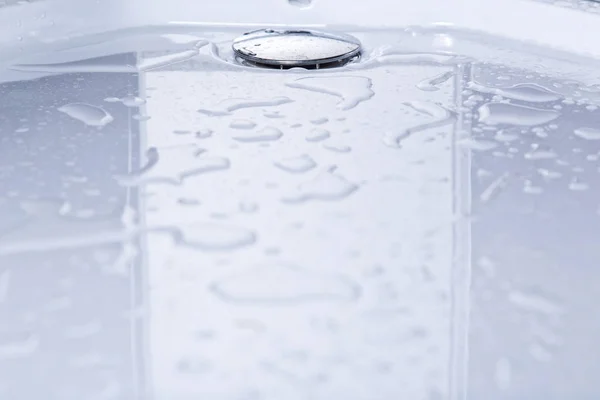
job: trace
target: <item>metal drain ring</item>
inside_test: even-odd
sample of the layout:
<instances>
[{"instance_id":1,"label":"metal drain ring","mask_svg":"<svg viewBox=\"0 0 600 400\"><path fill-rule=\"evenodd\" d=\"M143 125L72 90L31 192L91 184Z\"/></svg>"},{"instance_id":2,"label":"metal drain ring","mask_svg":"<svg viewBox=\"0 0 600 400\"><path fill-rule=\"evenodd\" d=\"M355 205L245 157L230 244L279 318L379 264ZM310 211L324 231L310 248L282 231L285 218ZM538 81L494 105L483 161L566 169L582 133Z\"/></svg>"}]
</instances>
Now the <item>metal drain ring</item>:
<instances>
[{"instance_id":1,"label":"metal drain ring","mask_svg":"<svg viewBox=\"0 0 600 400\"><path fill-rule=\"evenodd\" d=\"M316 31L302 30L280 30L264 29L247 33L234 40L232 47L236 56L252 65L263 67L278 68L284 69L298 67L313 69L334 67L343 65L359 56L361 51L361 44L357 39L349 35L333 34Z\"/></svg>"}]
</instances>

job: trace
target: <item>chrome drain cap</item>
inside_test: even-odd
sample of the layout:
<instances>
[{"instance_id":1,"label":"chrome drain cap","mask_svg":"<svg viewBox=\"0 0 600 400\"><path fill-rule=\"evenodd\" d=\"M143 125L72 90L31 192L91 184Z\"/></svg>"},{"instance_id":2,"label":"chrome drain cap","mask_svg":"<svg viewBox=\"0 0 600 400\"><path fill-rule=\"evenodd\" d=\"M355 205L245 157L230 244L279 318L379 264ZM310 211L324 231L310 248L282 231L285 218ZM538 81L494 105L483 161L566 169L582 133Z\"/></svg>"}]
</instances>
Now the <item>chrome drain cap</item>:
<instances>
[{"instance_id":1,"label":"chrome drain cap","mask_svg":"<svg viewBox=\"0 0 600 400\"><path fill-rule=\"evenodd\" d=\"M334 67L343 65L359 56L361 51L361 44L357 39L349 35L341 34L334 34L309 30L285 30L263 29L249 32L234 40L232 47L236 55L245 62L257 66L284 69L298 67L313 69Z\"/></svg>"}]
</instances>

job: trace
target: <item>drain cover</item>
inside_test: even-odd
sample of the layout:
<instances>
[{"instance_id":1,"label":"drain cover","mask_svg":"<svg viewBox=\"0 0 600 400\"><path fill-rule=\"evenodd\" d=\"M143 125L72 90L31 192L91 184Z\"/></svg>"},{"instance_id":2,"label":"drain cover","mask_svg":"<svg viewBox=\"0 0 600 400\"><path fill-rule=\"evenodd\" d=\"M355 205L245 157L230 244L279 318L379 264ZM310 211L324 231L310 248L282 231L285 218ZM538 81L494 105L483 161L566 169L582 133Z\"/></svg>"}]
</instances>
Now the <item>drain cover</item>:
<instances>
[{"instance_id":1,"label":"drain cover","mask_svg":"<svg viewBox=\"0 0 600 400\"><path fill-rule=\"evenodd\" d=\"M264 67L279 68L283 69L296 67L313 68L327 68L343 65L358 56L361 50L361 44L357 39L349 35L333 34L315 31L301 30L279 30L265 29L247 33L235 40L232 46L234 51L239 58L251 64Z\"/></svg>"}]
</instances>

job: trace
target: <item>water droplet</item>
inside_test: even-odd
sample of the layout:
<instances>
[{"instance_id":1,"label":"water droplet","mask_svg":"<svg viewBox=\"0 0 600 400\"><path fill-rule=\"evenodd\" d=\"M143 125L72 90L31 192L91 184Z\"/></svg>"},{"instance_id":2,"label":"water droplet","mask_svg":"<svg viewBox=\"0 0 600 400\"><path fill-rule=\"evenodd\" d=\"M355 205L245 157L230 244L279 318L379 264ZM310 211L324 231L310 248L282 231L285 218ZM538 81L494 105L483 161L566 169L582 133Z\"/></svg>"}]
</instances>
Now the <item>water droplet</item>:
<instances>
[{"instance_id":1,"label":"water droplet","mask_svg":"<svg viewBox=\"0 0 600 400\"><path fill-rule=\"evenodd\" d=\"M316 162L308 155L300 155L302 156L286 158L278 161L273 164L283 170L292 173L303 173L309 171L317 166Z\"/></svg>"},{"instance_id":2,"label":"water droplet","mask_svg":"<svg viewBox=\"0 0 600 400\"><path fill-rule=\"evenodd\" d=\"M254 202L244 201L239 204L239 208L241 212L246 213L253 213L259 210L259 205Z\"/></svg>"},{"instance_id":3,"label":"water droplet","mask_svg":"<svg viewBox=\"0 0 600 400\"><path fill-rule=\"evenodd\" d=\"M154 148L149 149L147 153L148 163L139 170L127 175L123 175L115 176L115 179L123 186L129 187L147 184L163 184L180 185L185 179L204 174L228 169L230 165L229 159L222 157L208 156L204 156L199 148L193 145L183 146L158 150Z\"/></svg>"},{"instance_id":4,"label":"water droplet","mask_svg":"<svg viewBox=\"0 0 600 400\"><path fill-rule=\"evenodd\" d=\"M483 204L487 203L498 195L506 186L508 182L509 174L505 173L493 181L480 195L480 199Z\"/></svg>"},{"instance_id":5,"label":"water droplet","mask_svg":"<svg viewBox=\"0 0 600 400\"><path fill-rule=\"evenodd\" d=\"M397 132L389 132L384 135L383 142L390 147L400 148L402 140L403 141L415 133L442 126L452 122L454 119L454 114L445 108L432 102L416 101L404 103L404 104L423 114L428 115L434 118L432 122L425 123L401 130Z\"/></svg>"},{"instance_id":6,"label":"water droplet","mask_svg":"<svg viewBox=\"0 0 600 400\"><path fill-rule=\"evenodd\" d=\"M172 231L176 242L180 245L182 245L205 251L228 251L237 249L251 245L256 242L256 234L251 230L235 226L224 225L213 223L198 223L194 224L181 226L179 230Z\"/></svg>"},{"instance_id":7,"label":"water droplet","mask_svg":"<svg viewBox=\"0 0 600 400\"><path fill-rule=\"evenodd\" d=\"M247 120L234 120L229 124L230 128L237 129L252 129L257 126L256 125L253 121Z\"/></svg>"},{"instance_id":8,"label":"water droplet","mask_svg":"<svg viewBox=\"0 0 600 400\"><path fill-rule=\"evenodd\" d=\"M489 125L506 124L510 125L531 126L546 124L557 118L560 114L554 110L547 110L518 105L502 103L487 103L479 108L479 120Z\"/></svg>"},{"instance_id":9,"label":"water droplet","mask_svg":"<svg viewBox=\"0 0 600 400\"><path fill-rule=\"evenodd\" d=\"M177 201L177 203L183 206L187 206L194 207L198 206L202 204L200 200L192 198L179 198Z\"/></svg>"},{"instance_id":10,"label":"water droplet","mask_svg":"<svg viewBox=\"0 0 600 400\"><path fill-rule=\"evenodd\" d=\"M540 168L537 170L540 175L546 179L557 179L561 177L562 175L560 172L548 170L549 169Z\"/></svg>"},{"instance_id":11,"label":"water droplet","mask_svg":"<svg viewBox=\"0 0 600 400\"><path fill-rule=\"evenodd\" d=\"M334 143L327 143L323 145L323 148L336 153L347 153L351 151L353 149L349 146L344 144Z\"/></svg>"},{"instance_id":12,"label":"water droplet","mask_svg":"<svg viewBox=\"0 0 600 400\"><path fill-rule=\"evenodd\" d=\"M479 92L498 95L502 97L529 102L547 102L559 100L562 96L548 89L536 84L531 83L519 84L504 88L494 88L488 87L472 82L468 84L469 89L475 90Z\"/></svg>"},{"instance_id":13,"label":"water droplet","mask_svg":"<svg viewBox=\"0 0 600 400\"><path fill-rule=\"evenodd\" d=\"M543 189L539 186L535 186L530 180L526 180L523 188L523 192L529 194L535 194L535 195L543 193Z\"/></svg>"},{"instance_id":14,"label":"water droplet","mask_svg":"<svg viewBox=\"0 0 600 400\"><path fill-rule=\"evenodd\" d=\"M228 115L232 112L240 109L258 107L277 106L289 103L294 101L286 97L273 97L275 98L251 99L227 99L221 102L211 109L199 109L198 112L211 116L221 116Z\"/></svg>"},{"instance_id":15,"label":"water droplet","mask_svg":"<svg viewBox=\"0 0 600 400\"><path fill-rule=\"evenodd\" d=\"M321 173L312 180L304 183L299 186L294 194L289 195L282 199L286 203L300 203L317 200L324 201L333 201L340 200L347 197L358 189L358 185L350 182L343 177L337 174L333 171L329 170Z\"/></svg>"},{"instance_id":16,"label":"water droplet","mask_svg":"<svg viewBox=\"0 0 600 400\"><path fill-rule=\"evenodd\" d=\"M228 302L252 304L257 303L276 305L292 305L310 302L344 302L355 301L360 297L361 291L360 286L344 276L330 275L291 264L279 263L261 265L250 269L242 273L217 281L211 285L212 292L222 300Z\"/></svg>"},{"instance_id":17,"label":"water droplet","mask_svg":"<svg viewBox=\"0 0 600 400\"><path fill-rule=\"evenodd\" d=\"M316 128L312 130L308 136L306 136L306 141L311 142L319 142L328 139L330 136L330 132L324 129L320 128Z\"/></svg>"},{"instance_id":18,"label":"water droplet","mask_svg":"<svg viewBox=\"0 0 600 400\"><path fill-rule=\"evenodd\" d=\"M524 155L525 159L532 160L543 160L556 158L557 154L553 150L547 146L533 145L532 150Z\"/></svg>"},{"instance_id":19,"label":"water droplet","mask_svg":"<svg viewBox=\"0 0 600 400\"><path fill-rule=\"evenodd\" d=\"M600 140L600 129L586 127L582 127L574 130L574 134L579 137L588 140Z\"/></svg>"},{"instance_id":20,"label":"water droplet","mask_svg":"<svg viewBox=\"0 0 600 400\"><path fill-rule=\"evenodd\" d=\"M138 97L132 96L128 96L121 99L121 101L125 106L130 107L138 107L146 103L146 100Z\"/></svg>"},{"instance_id":21,"label":"water droplet","mask_svg":"<svg viewBox=\"0 0 600 400\"><path fill-rule=\"evenodd\" d=\"M277 111L273 112L264 112L263 115L264 117L269 118L284 118L284 116L282 115Z\"/></svg>"},{"instance_id":22,"label":"water droplet","mask_svg":"<svg viewBox=\"0 0 600 400\"><path fill-rule=\"evenodd\" d=\"M246 133L242 135L240 134L233 136L233 139L242 142L263 142L274 141L279 139L284 135L279 129L272 127L266 127L257 131L251 132Z\"/></svg>"},{"instance_id":23,"label":"water droplet","mask_svg":"<svg viewBox=\"0 0 600 400\"><path fill-rule=\"evenodd\" d=\"M326 117L321 117L323 118L319 118L311 120L310 122L315 125L321 125L326 123L330 120Z\"/></svg>"},{"instance_id":24,"label":"water droplet","mask_svg":"<svg viewBox=\"0 0 600 400\"><path fill-rule=\"evenodd\" d=\"M142 121L147 121L152 118L151 117L147 115L140 114L136 114L132 116L132 118L138 121L144 122Z\"/></svg>"},{"instance_id":25,"label":"water droplet","mask_svg":"<svg viewBox=\"0 0 600 400\"><path fill-rule=\"evenodd\" d=\"M326 77L305 77L297 79L293 82L285 84L289 87L320 93L331 95L340 98L337 107L342 110L348 110L354 108L360 103L370 99L375 95L372 89L372 82L368 77L354 76L330 76Z\"/></svg>"},{"instance_id":26,"label":"water droplet","mask_svg":"<svg viewBox=\"0 0 600 400\"><path fill-rule=\"evenodd\" d=\"M508 143L517 140L519 137L519 135L512 133L508 133L503 130L498 130L495 135L494 138L496 141Z\"/></svg>"},{"instance_id":27,"label":"water droplet","mask_svg":"<svg viewBox=\"0 0 600 400\"><path fill-rule=\"evenodd\" d=\"M301 8L307 8L311 6L312 2L312 0L288 0L288 3L293 6Z\"/></svg>"},{"instance_id":28,"label":"water droplet","mask_svg":"<svg viewBox=\"0 0 600 400\"><path fill-rule=\"evenodd\" d=\"M197 131L196 132L195 134L198 139L205 139L211 137L213 133L214 132L210 129L204 128L206 129L201 129Z\"/></svg>"},{"instance_id":29,"label":"water droplet","mask_svg":"<svg viewBox=\"0 0 600 400\"><path fill-rule=\"evenodd\" d=\"M438 86L447 81L454 76L454 72L448 71L435 76L436 77L425 79L417 84L416 87L424 91L438 91L439 87Z\"/></svg>"},{"instance_id":30,"label":"water droplet","mask_svg":"<svg viewBox=\"0 0 600 400\"><path fill-rule=\"evenodd\" d=\"M99 107L84 103L71 103L58 108L58 111L62 112L75 119L79 120L87 125L101 128L113 121L113 117L105 110Z\"/></svg>"},{"instance_id":31,"label":"water droplet","mask_svg":"<svg viewBox=\"0 0 600 400\"><path fill-rule=\"evenodd\" d=\"M577 178L574 178L569 184L569 189L573 191L584 191L589 189L589 184L586 183L581 181Z\"/></svg>"}]
</instances>

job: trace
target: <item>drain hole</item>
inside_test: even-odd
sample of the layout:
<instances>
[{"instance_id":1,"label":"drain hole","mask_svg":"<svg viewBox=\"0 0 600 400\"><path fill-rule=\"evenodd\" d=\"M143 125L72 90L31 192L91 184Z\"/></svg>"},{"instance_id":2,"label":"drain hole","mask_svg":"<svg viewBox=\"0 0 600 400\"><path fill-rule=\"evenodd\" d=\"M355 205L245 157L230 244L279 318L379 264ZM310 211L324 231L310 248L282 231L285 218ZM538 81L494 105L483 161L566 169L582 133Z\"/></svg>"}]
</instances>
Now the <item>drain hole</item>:
<instances>
[{"instance_id":1,"label":"drain hole","mask_svg":"<svg viewBox=\"0 0 600 400\"><path fill-rule=\"evenodd\" d=\"M328 69L340 67L357 60L360 56L361 50L361 44L357 39L349 35L328 33L318 31L300 30L286 30L278 31L271 29L265 29L246 33L234 41L232 47L238 61L243 65L272 69L287 69L300 67L306 69Z\"/></svg>"},{"instance_id":2,"label":"drain hole","mask_svg":"<svg viewBox=\"0 0 600 400\"><path fill-rule=\"evenodd\" d=\"M292 66L281 64L283 65L264 64L257 62L246 60L240 57L236 57L236 61L241 65L246 66L269 69L278 70L286 70L294 68L302 68L308 70L314 70L327 69L338 68L357 61L360 59L360 55L353 56L353 58L319 64L293 65Z\"/></svg>"}]
</instances>

